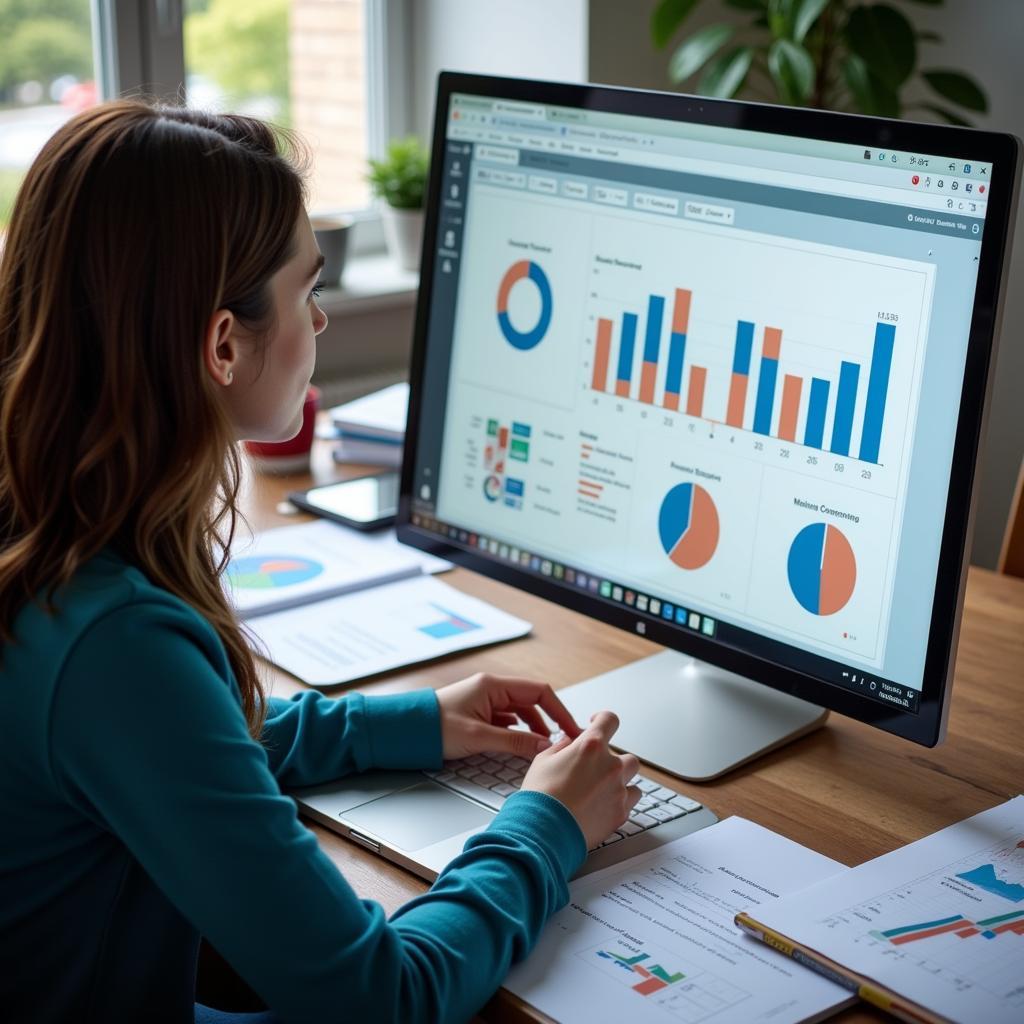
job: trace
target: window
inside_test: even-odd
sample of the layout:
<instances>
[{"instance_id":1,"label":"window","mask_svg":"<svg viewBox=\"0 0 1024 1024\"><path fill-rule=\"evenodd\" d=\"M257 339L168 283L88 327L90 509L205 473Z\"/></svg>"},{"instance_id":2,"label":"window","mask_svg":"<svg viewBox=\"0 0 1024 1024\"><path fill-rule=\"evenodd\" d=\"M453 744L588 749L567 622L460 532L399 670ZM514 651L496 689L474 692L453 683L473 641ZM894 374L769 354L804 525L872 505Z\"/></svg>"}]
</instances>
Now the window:
<instances>
[{"instance_id":1,"label":"window","mask_svg":"<svg viewBox=\"0 0 1024 1024\"><path fill-rule=\"evenodd\" d=\"M184 0L179 4L164 0L0 0L0 211L0 239L8 222L15 195L27 168L51 133L72 115L108 96L136 93L166 96L184 95L192 106L253 114L293 128L306 140L312 155L310 207L317 212L351 210L373 220L365 174L367 156L380 151L390 134L404 134L406 127L404 33L408 0ZM379 244L379 229L361 230L356 249Z\"/></svg>"},{"instance_id":2,"label":"window","mask_svg":"<svg viewBox=\"0 0 1024 1024\"><path fill-rule=\"evenodd\" d=\"M184 24L184 47L187 97L190 105L250 113L296 129L310 146L314 157L311 178L310 208L320 211L364 208L370 201L364 174L367 154L367 0L244 0L187 0Z\"/></svg>"},{"instance_id":3,"label":"window","mask_svg":"<svg viewBox=\"0 0 1024 1024\"><path fill-rule=\"evenodd\" d=\"M97 77L94 71L94 37L90 0L0 0L0 113L0 238L6 230L16 194L29 165L52 133L70 117L98 101Z\"/></svg>"}]
</instances>

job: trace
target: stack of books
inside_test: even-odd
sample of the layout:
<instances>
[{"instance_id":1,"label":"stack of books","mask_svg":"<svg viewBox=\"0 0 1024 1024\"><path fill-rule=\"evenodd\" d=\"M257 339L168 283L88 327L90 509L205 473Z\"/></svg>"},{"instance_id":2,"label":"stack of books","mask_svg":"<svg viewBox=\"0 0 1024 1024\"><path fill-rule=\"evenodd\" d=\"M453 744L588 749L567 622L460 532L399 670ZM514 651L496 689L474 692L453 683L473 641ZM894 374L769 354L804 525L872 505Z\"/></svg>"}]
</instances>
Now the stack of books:
<instances>
[{"instance_id":1,"label":"stack of books","mask_svg":"<svg viewBox=\"0 0 1024 1024\"><path fill-rule=\"evenodd\" d=\"M330 410L331 436L338 441L332 456L338 463L356 463L400 468L405 434L409 387L407 383L401 382Z\"/></svg>"}]
</instances>

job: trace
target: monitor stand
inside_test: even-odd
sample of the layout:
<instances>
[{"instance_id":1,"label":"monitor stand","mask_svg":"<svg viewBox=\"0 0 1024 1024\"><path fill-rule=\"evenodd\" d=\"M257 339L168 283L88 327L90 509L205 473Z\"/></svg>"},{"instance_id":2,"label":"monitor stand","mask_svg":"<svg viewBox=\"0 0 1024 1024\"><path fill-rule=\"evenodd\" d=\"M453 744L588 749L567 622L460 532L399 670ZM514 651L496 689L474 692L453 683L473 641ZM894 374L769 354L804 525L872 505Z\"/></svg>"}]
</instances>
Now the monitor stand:
<instances>
[{"instance_id":1,"label":"monitor stand","mask_svg":"<svg viewBox=\"0 0 1024 1024\"><path fill-rule=\"evenodd\" d=\"M641 760L687 780L707 781L822 726L828 715L828 710L670 649L569 687L559 689L557 693L582 726L597 710L608 709L618 715L621 724L612 741L616 748L636 754Z\"/></svg>"}]
</instances>

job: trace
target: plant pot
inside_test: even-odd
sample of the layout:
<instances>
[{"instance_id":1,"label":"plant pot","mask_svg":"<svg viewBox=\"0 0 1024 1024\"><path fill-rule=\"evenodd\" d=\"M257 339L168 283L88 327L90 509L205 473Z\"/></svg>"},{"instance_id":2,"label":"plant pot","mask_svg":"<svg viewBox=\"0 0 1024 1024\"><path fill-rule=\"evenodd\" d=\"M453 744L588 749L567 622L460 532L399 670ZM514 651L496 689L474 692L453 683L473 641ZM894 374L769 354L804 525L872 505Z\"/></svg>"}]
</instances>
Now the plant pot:
<instances>
[{"instance_id":1,"label":"plant pot","mask_svg":"<svg viewBox=\"0 0 1024 1024\"><path fill-rule=\"evenodd\" d=\"M402 269L415 272L419 270L423 234L424 214L422 209L400 209L384 204L382 208L382 219L387 248Z\"/></svg>"}]
</instances>

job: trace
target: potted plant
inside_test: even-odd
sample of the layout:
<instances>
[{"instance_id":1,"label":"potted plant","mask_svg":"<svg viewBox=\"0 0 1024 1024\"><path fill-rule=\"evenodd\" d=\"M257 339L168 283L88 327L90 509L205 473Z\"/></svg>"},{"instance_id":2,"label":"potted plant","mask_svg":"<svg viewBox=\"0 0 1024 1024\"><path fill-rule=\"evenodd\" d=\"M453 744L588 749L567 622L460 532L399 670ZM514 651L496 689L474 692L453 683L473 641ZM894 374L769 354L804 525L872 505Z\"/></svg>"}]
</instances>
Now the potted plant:
<instances>
[{"instance_id":1,"label":"potted plant","mask_svg":"<svg viewBox=\"0 0 1024 1024\"><path fill-rule=\"evenodd\" d=\"M412 136L402 139L392 140L383 159L370 159L368 180L374 195L383 200L382 217L386 241L391 254L405 270L416 271L419 267L423 230L423 208L428 166L428 152L418 138Z\"/></svg>"},{"instance_id":2,"label":"potted plant","mask_svg":"<svg viewBox=\"0 0 1024 1024\"><path fill-rule=\"evenodd\" d=\"M726 0L728 6L748 15L748 22L713 23L687 36L672 55L668 74L677 85L704 69L694 89L704 95L727 98L739 95L778 103L896 117L919 112L960 126L968 123L968 112L986 113L987 96L972 77L948 68L918 68L919 47L942 40L936 33L918 29L906 13L888 4L851 0ZM660 0L653 12L649 28L656 47L665 47L701 0ZM920 99L906 100L902 91L910 84ZM940 6L945 0L926 0L931 7ZM914 80L919 75L925 90Z\"/></svg>"}]
</instances>

